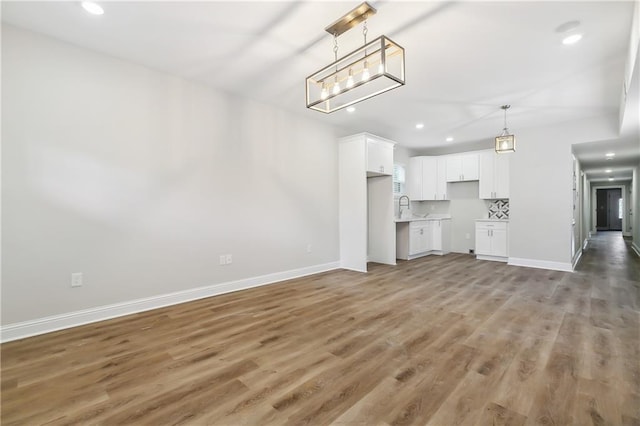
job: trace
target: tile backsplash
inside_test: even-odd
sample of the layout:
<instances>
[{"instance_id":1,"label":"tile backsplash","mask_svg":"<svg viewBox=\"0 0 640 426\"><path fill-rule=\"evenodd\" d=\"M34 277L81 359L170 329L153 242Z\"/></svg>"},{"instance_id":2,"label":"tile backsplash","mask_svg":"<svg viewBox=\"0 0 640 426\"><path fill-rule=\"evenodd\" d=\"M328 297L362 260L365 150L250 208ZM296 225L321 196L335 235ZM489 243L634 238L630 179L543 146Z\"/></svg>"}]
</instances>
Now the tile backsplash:
<instances>
[{"instance_id":1,"label":"tile backsplash","mask_svg":"<svg viewBox=\"0 0 640 426\"><path fill-rule=\"evenodd\" d=\"M509 219L509 199L499 199L491 202L489 208L489 219Z\"/></svg>"}]
</instances>

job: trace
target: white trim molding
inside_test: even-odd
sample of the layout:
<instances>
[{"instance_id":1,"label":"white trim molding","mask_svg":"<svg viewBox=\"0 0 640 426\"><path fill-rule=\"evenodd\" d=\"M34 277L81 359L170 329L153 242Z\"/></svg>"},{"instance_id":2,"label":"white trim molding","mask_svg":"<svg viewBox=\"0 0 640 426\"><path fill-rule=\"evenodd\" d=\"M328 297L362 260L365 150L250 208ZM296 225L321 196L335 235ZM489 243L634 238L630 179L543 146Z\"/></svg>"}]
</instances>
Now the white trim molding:
<instances>
[{"instance_id":1,"label":"white trim molding","mask_svg":"<svg viewBox=\"0 0 640 426\"><path fill-rule=\"evenodd\" d=\"M334 270L340 268L339 262L331 262L287 271L195 288L182 291L108 305L11 324L3 325L0 330L0 342L7 342L33 336L83 325L105 320L196 300L218 295L270 284L314 274Z\"/></svg>"},{"instance_id":2,"label":"white trim molding","mask_svg":"<svg viewBox=\"0 0 640 426\"><path fill-rule=\"evenodd\" d=\"M500 262L505 262L509 261L507 257L498 256L484 255L476 255L476 259L479 260L493 261Z\"/></svg>"},{"instance_id":3,"label":"white trim molding","mask_svg":"<svg viewBox=\"0 0 640 426\"><path fill-rule=\"evenodd\" d=\"M581 249L577 251L574 257L572 264L572 270L576 270L575 269L582 255L582 249Z\"/></svg>"},{"instance_id":4,"label":"white trim molding","mask_svg":"<svg viewBox=\"0 0 640 426\"><path fill-rule=\"evenodd\" d=\"M535 268L542 269L554 270L568 272L573 272L573 268L571 263L548 261L540 260L509 257L508 265L515 266L519 266Z\"/></svg>"},{"instance_id":5,"label":"white trim molding","mask_svg":"<svg viewBox=\"0 0 640 426\"><path fill-rule=\"evenodd\" d=\"M631 243L631 246L633 250L636 254L636 255L640 257L640 248L636 243L635 241Z\"/></svg>"}]
</instances>

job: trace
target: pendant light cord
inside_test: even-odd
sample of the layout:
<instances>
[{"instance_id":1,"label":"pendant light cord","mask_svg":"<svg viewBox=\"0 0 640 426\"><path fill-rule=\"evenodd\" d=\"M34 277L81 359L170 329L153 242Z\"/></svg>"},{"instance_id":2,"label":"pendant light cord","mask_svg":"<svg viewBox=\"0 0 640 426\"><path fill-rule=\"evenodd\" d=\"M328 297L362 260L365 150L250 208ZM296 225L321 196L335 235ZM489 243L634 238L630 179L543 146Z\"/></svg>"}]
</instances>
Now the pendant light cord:
<instances>
[{"instance_id":1,"label":"pendant light cord","mask_svg":"<svg viewBox=\"0 0 640 426\"><path fill-rule=\"evenodd\" d=\"M363 32L364 42L365 46L367 42L367 32L368 34L367 22L369 21L365 20L363 26Z\"/></svg>"}]
</instances>

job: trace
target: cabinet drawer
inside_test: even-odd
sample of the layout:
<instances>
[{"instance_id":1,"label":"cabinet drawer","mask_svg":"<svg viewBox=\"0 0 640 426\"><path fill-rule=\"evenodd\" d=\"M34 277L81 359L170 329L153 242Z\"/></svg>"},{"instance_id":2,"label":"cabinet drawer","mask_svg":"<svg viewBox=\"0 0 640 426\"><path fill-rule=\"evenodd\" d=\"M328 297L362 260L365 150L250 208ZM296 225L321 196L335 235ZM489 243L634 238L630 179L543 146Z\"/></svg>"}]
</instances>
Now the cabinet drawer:
<instances>
[{"instance_id":1,"label":"cabinet drawer","mask_svg":"<svg viewBox=\"0 0 640 426\"><path fill-rule=\"evenodd\" d=\"M417 221L414 221L410 222L410 229L423 228L428 226L428 221L426 220L421 220Z\"/></svg>"},{"instance_id":2,"label":"cabinet drawer","mask_svg":"<svg viewBox=\"0 0 640 426\"><path fill-rule=\"evenodd\" d=\"M479 229L487 229L502 230L506 230L508 225L507 222L488 221L486 222L476 222L476 228Z\"/></svg>"}]
</instances>

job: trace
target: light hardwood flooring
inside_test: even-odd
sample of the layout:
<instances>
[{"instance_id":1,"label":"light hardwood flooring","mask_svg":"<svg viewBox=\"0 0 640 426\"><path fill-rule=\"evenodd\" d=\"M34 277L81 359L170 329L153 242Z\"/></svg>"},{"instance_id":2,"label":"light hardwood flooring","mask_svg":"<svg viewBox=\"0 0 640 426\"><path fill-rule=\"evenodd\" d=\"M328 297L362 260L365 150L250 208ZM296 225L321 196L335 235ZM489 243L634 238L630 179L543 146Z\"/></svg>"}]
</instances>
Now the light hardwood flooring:
<instances>
[{"instance_id":1,"label":"light hardwood flooring","mask_svg":"<svg viewBox=\"0 0 640 426\"><path fill-rule=\"evenodd\" d=\"M593 240L576 273L514 267L457 254L401 262L397 267L372 264L370 274L335 271L3 344L2 348L2 425L126 424L313 425L497 425L570 425L640 425L640 262L618 233L601 233Z\"/></svg>"}]
</instances>

